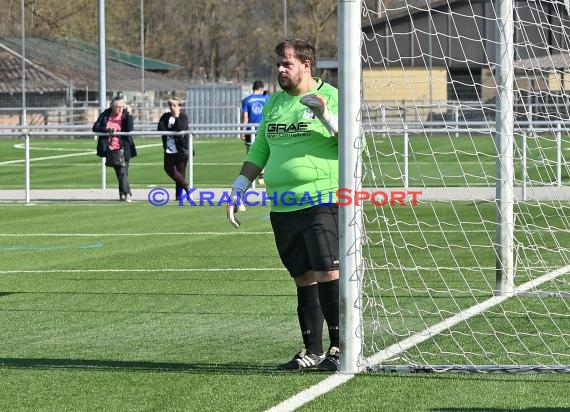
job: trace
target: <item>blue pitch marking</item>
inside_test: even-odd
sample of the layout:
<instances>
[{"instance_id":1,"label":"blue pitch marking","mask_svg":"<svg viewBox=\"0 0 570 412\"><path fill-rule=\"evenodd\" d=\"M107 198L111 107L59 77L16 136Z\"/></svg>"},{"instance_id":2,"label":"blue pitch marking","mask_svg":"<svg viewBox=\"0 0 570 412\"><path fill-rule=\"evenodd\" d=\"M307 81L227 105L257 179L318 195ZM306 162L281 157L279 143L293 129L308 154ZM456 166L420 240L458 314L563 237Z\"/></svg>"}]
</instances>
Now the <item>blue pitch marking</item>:
<instances>
[{"instance_id":1,"label":"blue pitch marking","mask_svg":"<svg viewBox=\"0 0 570 412\"><path fill-rule=\"evenodd\" d=\"M105 245L102 243L98 243L94 244L76 245L54 246L20 246L4 247L0 247L0 251L42 251L47 250L70 249L91 249L103 247Z\"/></svg>"}]
</instances>

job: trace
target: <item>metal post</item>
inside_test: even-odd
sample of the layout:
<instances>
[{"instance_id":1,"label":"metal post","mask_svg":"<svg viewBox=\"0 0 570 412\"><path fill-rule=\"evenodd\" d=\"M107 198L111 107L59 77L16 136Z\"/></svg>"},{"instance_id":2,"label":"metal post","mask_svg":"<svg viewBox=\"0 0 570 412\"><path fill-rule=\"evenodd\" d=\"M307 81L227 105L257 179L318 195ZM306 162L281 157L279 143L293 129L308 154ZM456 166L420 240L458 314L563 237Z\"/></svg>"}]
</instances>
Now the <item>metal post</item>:
<instances>
[{"instance_id":1,"label":"metal post","mask_svg":"<svg viewBox=\"0 0 570 412\"><path fill-rule=\"evenodd\" d=\"M362 167L361 159L362 143L360 132L361 50L361 35L360 22L361 0L338 0L339 52L339 160L340 186L355 191L361 189ZM363 270L361 245L363 236L363 228L362 207L353 203L340 208L340 333L341 355L339 368L341 373L356 373L363 366L359 364L362 354L361 289Z\"/></svg>"},{"instance_id":2,"label":"metal post","mask_svg":"<svg viewBox=\"0 0 570 412\"><path fill-rule=\"evenodd\" d=\"M455 105L457 106L454 106L454 119L456 131L455 136L457 139L459 136L459 131L458 133L459 127L459 105Z\"/></svg>"},{"instance_id":3,"label":"metal post","mask_svg":"<svg viewBox=\"0 0 570 412\"><path fill-rule=\"evenodd\" d=\"M496 242L495 246L496 254L496 289L495 293L499 296L512 293L514 289L514 216L513 212L514 200L514 166L513 155L514 141L513 92L514 70L513 61L514 57L513 36L514 31L513 16L513 0L495 0L495 8L497 15L496 40L496 74L497 96L496 133L495 137L497 152L496 175Z\"/></svg>"},{"instance_id":4,"label":"metal post","mask_svg":"<svg viewBox=\"0 0 570 412\"><path fill-rule=\"evenodd\" d=\"M252 133L251 136L251 143L252 145L255 141L256 136L255 133ZM251 189L256 189L256 179L254 179L251 184Z\"/></svg>"},{"instance_id":5,"label":"metal post","mask_svg":"<svg viewBox=\"0 0 570 412\"><path fill-rule=\"evenodd\" d=\"M521 169L522 178L521 176L522 184L522 193L521 197L523 201L527 201L527 182L528 178L527 163L527 133L523 131L522 136L522 141L521 148L522 152L521 157Z\"/></svg>"},{"instance_id":6,"label":"metal post","mask_svg":"<svg viewBox=\"0 0 570 412\"><path fill-rule=\"evenodd\" d=\"M433 27L432 29L433 21L431 7L428 2L428 40L429 38L428 47L428 57L429 79L429 107L428 112L431 112L433 103L433 54L432 35Z\"/></svg>"},{"instance_id":7,"label":"metal post","mask_svg":"<svg viewBox=\"0 0 570 412\"><path fill-rule=\"evenodd\" d=\"M403 172L403 180L404 188L408 189L409 185L409 135L408 128L407 124L404 125L403 148L403 159L404 163Z\"/></svg>"},{"instance_id":8,"label":"metal post","mask_svg":"<svg viewBox=\"0 0 570 412\"><path fill-rule=\"evenodd\" d=\"M381 110L382 128L383 130L387 130L388 128L388 126L386 120L386 107L383 103L381 106ZM383 132L381 137L385 137L386 135L387 134Z\"/></svg>"},{"instance_id":9,"label":"metal post","mask_svg":"<svg viewBox=\"0 0 570 412\"><path fill-rule=\"evenodd\" d=\"M27 124L26 80L26 44L25 21L25 7L24 0L21 0L21 50L22 48L21 81L22 91L21 95L22 101L21 129L25 134L25 202L30 203L30 140L29 133L25 133Z\"/></svg>"},{"instance_id":10,"label":"metal post","mask_svg":"<svg viewBox=\"0 0 570 412\"><path fill-rule=\"evenodd\" d=\"M532 128L533 118L533 105L531 104L529 104L528 108L528 112L527 117L528 115L529 128Z\"/></svg>"},{"instance_id":11,"label":"metal post","mask_svg":"<svg viewBox=\"0 0 570 412\"><path fill-rule=\"evenodd\" d=\"M284 37L285 39L288 37L288 33L287 14L287 0L283 0L283 9L284 27Z\"/></svg>"},{"instance_id":12,"label":"metal post","mask_svg":"<svg viewBox=\"0 0 570 412\"><path fill-rule=\"evenodd\" d=\"M193 174L194 162L193 155L194 151L193 147L194 141L194 137L192 133L189 133L189 151L188 172L188 178L189 188L193 188L194 186ZM193 199L193 191L190 196L191 199Z\"/></svg>"},{"instance_id":13,"label":"metal post","mask_svg":"<svg viewBox=\"0 0 570 412\"><path fill-rule=\"evenodd\" d=\"M140 0L140 31L141 53L141 95L143 106L142 115L143 124L146 124L148 121L148 112L146 95L145 86L145 47L144 24L144 0Z\"/></svg>"},{"instance_id":14,"label":"metal post","mask_svg":"<svg viewBox=\"0 0 570 412\"><path fill-rule=\"evenodd\" d=\"M556 134L556 183L557 187L562 187L562 138L561 133L562 127L559 121L556 128L557 129Z\"/></svg>"},{"instance_id":15,"label":"metal post","mask_svg":"<svg viewBox=\"0 0 570 412\"><path fill-rule=\"evenodd\" d=\"M98 25L99 55L99 111L101 112L106 109L106 56L105 33L105 0L99 0L98 3L99 8ZM106 174L105 159L101 158L102 180L102 189L106 191Z\"/></svg>"}]
</instances>

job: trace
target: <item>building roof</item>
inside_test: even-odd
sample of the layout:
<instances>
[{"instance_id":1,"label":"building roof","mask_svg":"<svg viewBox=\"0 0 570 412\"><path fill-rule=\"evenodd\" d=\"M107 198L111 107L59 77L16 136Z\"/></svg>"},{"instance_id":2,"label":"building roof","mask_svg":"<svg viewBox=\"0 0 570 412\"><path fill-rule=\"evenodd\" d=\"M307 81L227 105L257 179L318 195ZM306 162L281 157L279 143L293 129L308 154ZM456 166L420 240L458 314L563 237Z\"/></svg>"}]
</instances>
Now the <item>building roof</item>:
<instances>
[{"instance_id":1,"label":"building roof","mask_svg":"<svg viewBox=\"0 0 570 412\"><path fill-rule=\"evenodd\" d=\"M25 43L26 63L36 69L38 73L29 72L31 78L40 78L40 72L47 76L59 79L57 83L58 90L62 89L61 82L76 89L99 90L99 60L97 47L86 47L84 43L73 40L55 40L40 38L26 38ZM141 89L141 82L142 74L140 66L141 59L138 55L139 66L132 55L115 51L115 56L107 49L106 62L106 79L107 91L137 91ZM149 67L164 71L166 67L181 67L156 60L145 58L145 65L144 78L145 90L162 91L186 90L188 82L150 71ZM7 51L21 59L21 39L16 37L0 37L0 50ZM21 75L12 69L7 71L0 70L0 83L13 83L16 90L21 90ZM41 92L43 88L52 87L44 83L52 82L48 80L27 84L26 90ZM132 59L130 64L124 63L125 59ZM17 66L21 67L21 61ZM28 69L25 76L28 77ZM0 86L0 90L5 86Z\"/></svg>"},{"instance_id":2,"label":"building roof","mask_svg":"<svg viewBox=\"0 0 570 412\"><path fill-rule=\"evenodd\" d=\"M533 70L562 70L570 68L570 53L564 51L558 53L518 60L514 61L514 70L520 70L530 71Z\"/></svg>"},{"instance_id":3,"label":"building roof","mask_svg":"<svg viewBox=\"0 0 570 412\"><path fill-rule=\"evenodd\" d=\"M182 69L183 67L179 65L152 58L145 56L144 59L140 55L136 55L128 52L121 51L111 48L107 48L106 52L109 59L129 65L141 69L144 61L144 69L150 71L168 71ZM76 39L68 39L67 43L79 48L86 50L98 56L98 47L99 46Z\"/></svg>"},{"instance_id":4,"label":"building roof","mask_svg":"<svg viewBox=\"0 0 570 412\"><path fill-rule=\"evenodd\" d=\"M418 13L424 12L442 6L450 6L455 3L462 2L467 2L470 0L427 0L428 5L425 0L420 0L416 6L414 3L408 4L408 3L404 6L392 9L384 9L378 17L373 19L367 24L363 25L363 28L369 28L379 23L396 20L400 18L408 17Z\"/></svg>"},{"instance_id":5,"label":"building roof","mask_svg":"<svg viewBox=\"0 0 570 412\"><path fill-rule=\"evenodd\" d=\"M0 93L19 93L22 89L22 55L0 44ZM44 93L65 90L68 86L68 82L64 79L27 59L26 58L25 73L26 89L32 91L39 93Z\"/></svg>"}]
</instances>

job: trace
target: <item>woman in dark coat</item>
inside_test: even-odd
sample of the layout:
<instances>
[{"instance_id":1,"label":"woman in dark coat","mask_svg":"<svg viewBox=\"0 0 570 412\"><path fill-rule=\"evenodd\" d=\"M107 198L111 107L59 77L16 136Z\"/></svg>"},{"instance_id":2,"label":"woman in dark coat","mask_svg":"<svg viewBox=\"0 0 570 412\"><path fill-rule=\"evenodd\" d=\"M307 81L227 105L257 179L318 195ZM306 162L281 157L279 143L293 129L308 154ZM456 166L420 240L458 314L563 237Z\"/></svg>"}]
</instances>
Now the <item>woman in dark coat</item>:
<instances>
[{"instance_id":1,"label":"woman in dark coat","mask_svg":"<svg viewBox=\"0 0 570 412\"><path fill-rule=\"evenodd\" d=\"M186 179L186 173L189 157L189 134L175 134L173 135L163 135L162 138L164 154L164 169L167 174L175 183L175 190L176 200L180 197L182 190L188 192L189 188ZM187 115L181 107L181 100L175 97L168 100L170 110L161 116L158 123L158 130L176 132L188 130L189 120Z\"/></svg>"},{"instance_id":2,"label":"woman in dark coat","mask_svg":"<svg viewBox=\"0 0 570 412\"><path fill-rule=\"evenodd\" d=\"M126 107L124 98L119 96L113 98L111 102L111 107L102 112L93 126L93 131L100 133L107 133L109 136L99 136L97 147L97 155L101 157L107 157L110 151L118 150L122 150L124 154L124 164L113 166L119 183L119 199L122 201L131 202L132 196L128 175L129 161L137 155L136 148L133 140L130 135L115 135L116 132L131 132L133 129L133 117Z\"/></svg>"}]
</instances>

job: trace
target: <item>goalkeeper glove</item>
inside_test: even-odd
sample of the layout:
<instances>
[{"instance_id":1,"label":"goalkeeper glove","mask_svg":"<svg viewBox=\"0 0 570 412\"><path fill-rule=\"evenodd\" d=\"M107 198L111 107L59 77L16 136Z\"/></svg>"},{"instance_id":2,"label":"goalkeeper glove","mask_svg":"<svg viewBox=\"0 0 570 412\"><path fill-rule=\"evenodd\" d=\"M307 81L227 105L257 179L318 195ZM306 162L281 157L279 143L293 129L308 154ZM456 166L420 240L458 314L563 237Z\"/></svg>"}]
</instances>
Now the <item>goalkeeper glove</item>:
<instances>
[{"instance_id":1,"label":"goalkeeper glove","mask_svg":"<svg viewBox=\"0 0 570 412\"><path fill-rule=\"evenodd\" d=\"M238 211L238 207L242 201L241 199L244 192L245 193L251 184L251 181L246 177L242 175L239 175L234 182L232 186L232 190L230 196L230 202L226 208L228 221L236 228L239 228L241 223L236 217Z\"/></svg>"},{"instance_id":2,"label":"goalkeeper glove","mask_svg":"<svg viewBox=\"0 0 570 412\"><path fill-rule=\"evenodd\" d=\"M304 95L300 100L300 102L309 108L327 129L330 133L334 135L338 134L338 120L337 116L331 113L326 104L324 100L321 96L314 94Z\"/></svg>"}]
</instances>

